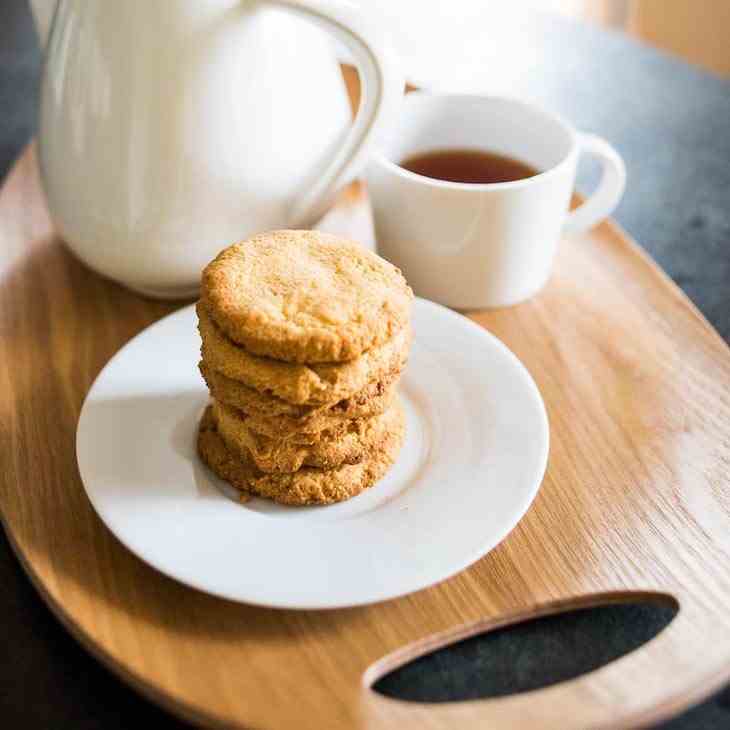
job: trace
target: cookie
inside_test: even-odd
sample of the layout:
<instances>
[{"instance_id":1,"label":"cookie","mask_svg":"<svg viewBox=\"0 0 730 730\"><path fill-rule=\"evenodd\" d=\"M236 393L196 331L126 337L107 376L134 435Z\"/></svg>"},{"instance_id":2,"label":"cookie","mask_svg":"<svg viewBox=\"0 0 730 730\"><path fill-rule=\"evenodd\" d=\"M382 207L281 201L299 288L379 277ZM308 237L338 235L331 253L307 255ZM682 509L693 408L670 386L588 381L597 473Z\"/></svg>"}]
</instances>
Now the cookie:
<instances>
[{"instance_id":1,"label":"cookie","mask_svg":"<svg viewBox=\"0 0 730 730\"><path fill-rule=\"evenodd\" d=\"M310 365L286 362L252 354L226 337L208 315L202 304L198 303L199 330L202 340L202 358L210 368L251 388L297 405L330 404L349 397L363 388L369 381L382 379L388 374L403 368L407 359L411 340L410 327L405 327L385 343L366 352L356 359L343 363L322 363Z\"/></svg>"},{"instance_id":2,"label":"cookie","mask_svg":"<svg viewBox=\"0 0 730 730\"><path fill-rule=\"evenodd\" d=\"M400 421L399 408L397 404L380 415L364 419L351 419L340 423L332 430L328 429L315 433L295 434L286 439L274 439L260 434L248 427L246 414L215 400L211 405L218 432L230 451L249 458L260 471L272 473L293 473L303 466L332 469L344 464L357 464L367 455L383 443L387 435Z\"/></svg>"},{"instance_id":3,"label":"cookie","mask_svg":"<svg viewBox=\"0 0 730 730\"><path fill-rule=\"evenodd\" d=\"M338 426L354 417L373 417L385 411L392 403L396 396L396 388L395 384L388 388L382 399L378 401L371 401L370 405L378 412L349 417L346 412L339 412L337 407L317 412L309 418L302 420L284 416L271 417L255 414L248 416L248 425L251 430L274 439L285 439L290 437L294 434L317 434L322 431L327 430L334 432ZM345 399L340 403L347 403L351 399ZM353 407L352 412L358 412Z\"/></svg>"},{"instance_id":4,"label":"cookie","mask_svg":"<svg viewBox=\"0 0 730 730\"><path fill-rule=\"evenodd\" d=\"M222 251L205 269L202 276L201 299L212 319L231 340L254 354L296 363L342 362L356 359L366 351L388 341L408 324L413 293L398 268L356 243L329 234L306 230L280 230L257 235Z\"/></svg>"},{"instance_id":5,"label":"cookie","mask_svg":"<svg viewBox=\"0 0 730 730\"><path fill-rule=\"evenodd\" d=\"M371 452L358 464L341 466L329 471L307 466L291 474L266 474L257 469L251 461L240 457L228 449L217 430L211 408L207 407L201 421L198 436L198 451L202 459L215 474L243 492L255 494L281 503L293 505L326 504L342 501L350 498L370 487L383 477L396 458L404 440L405 427L403 417L387 435L380 447Z\"/></svg>"},{"instance_id":6,"label":"cookie","mask_svg":"<svg viewBox=\"0 0 730 730\"><path fill-rule=\"evenodd\" d=\"M296 405L267 394L262 393L211 369L205 362L200 361L199 368L213 398L244 412L248 418L250 428L262 434L275 438L284 438L296 433L314 433L334 427L343 421L355 418L366 418L382 414L393 403L400 372L390 373L381 380L371 382L353 395L334 404L312 405Z\"/></svg>"}]
</instances>

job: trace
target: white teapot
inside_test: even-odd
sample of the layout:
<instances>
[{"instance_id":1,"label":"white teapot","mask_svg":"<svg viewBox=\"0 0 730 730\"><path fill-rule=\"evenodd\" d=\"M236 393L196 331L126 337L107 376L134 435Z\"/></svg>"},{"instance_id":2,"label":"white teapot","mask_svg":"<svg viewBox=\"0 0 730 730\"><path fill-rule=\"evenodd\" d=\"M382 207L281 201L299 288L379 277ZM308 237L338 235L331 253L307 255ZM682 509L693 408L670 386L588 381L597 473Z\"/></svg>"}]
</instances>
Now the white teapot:
<instances>
[{"instance_id":1,"label":"white teapot","mask_svg":"<svg viewBox=\"0 0 730 730\"><path fill-rule=\"evenodd\" d=\"M390 121L402 98L403 81L394 55L378 30L352 4L337 0L79 0L32 0L41 35L53 11L42 83L39 150L42 179L55 226L72 251L91 268L142 293L169 299L194 295L202 268L223 246L261 229L310 226L324 211L337 190L358 174L380 129ZM362 98L354 124L335 52L324 29L348 46L360 73Z\"/></svg>"}]
</instances>

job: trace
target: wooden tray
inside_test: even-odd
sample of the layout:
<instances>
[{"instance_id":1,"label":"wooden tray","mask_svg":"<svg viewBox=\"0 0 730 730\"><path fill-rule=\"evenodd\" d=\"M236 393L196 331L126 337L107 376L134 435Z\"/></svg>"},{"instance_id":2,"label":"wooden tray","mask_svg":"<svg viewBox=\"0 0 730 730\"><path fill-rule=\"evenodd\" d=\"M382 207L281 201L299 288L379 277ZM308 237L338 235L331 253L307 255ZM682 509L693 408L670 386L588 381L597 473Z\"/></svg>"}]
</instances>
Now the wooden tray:
<instances>
[{"instance_id":1,"label":"wooden tray","mask_svg":"<svg viewBox=\"0 0 730 730\"><path fill-rule=\"evenodd\" d=\"M69 255L51 231L31 147L21 159L0 193L0 391L2 459L0 503L5 528L28 574L61 620L86 647L127 681L174 712L210 725L255 728L518 728L616 728L654 722L699 699L730 677L730 598L730 352L674 284L614 225L607 222L582 238L563 241L551 285L531 302L503 311L475 313L473 318L501 338L527 365L545 398L551 423L552 451L544 486L527 516L503 544L463 573L429 590L371 607L321 612L269 610L231 603L196 592L158 574L121 547L95 516L79 482L74 453L75 426L84 395L103 364L132 335L173 309L171 305L145 300L90 272ZM562 608L644 597L680 604L679 614L666 630L635 652L575 680L525 694L496 699L432 705L397 701L378 695L368 686L389 669L453 639ZM366 202L355 187L326 220L326 228L364 239L372 236ZM246 570L246 556L232 556Z\"/></svg>"}]
</instances>

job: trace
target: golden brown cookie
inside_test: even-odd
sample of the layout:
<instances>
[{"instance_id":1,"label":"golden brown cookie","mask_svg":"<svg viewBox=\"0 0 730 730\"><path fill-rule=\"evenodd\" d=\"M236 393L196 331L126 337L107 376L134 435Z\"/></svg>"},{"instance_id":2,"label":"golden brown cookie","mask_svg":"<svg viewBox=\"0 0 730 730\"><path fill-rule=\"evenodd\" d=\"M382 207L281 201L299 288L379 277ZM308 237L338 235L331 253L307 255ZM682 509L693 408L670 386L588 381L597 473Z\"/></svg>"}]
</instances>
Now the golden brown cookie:
<instances>
[{"instance_id":1,"label":"golden brown cookie","mask_svg":"<svg viewBox=\"0 0 730 730\"><path fill-rule=\"evenodd\" d=\"M212 320L200 302L197 307L200 333L202 340L202 358L210 368L261 392L270 394L294 404L330 404L349 397L363 388L370 381L383 379L386 375L403 368L407 359L411 340L410 327L405 327L385 343L366 352L356 359L343 363L297 364L254 355L228 339Z\"/></svg>"},{"instance_id":2,"label":"golden brown cookie","mask_svg":"<svg viewBox=\"0 0 730 730\"><path fill-rule=\"evenodd\" d=\"M254 414L248 416L248 424L250 428L260 434L277 439L286 439L297 433L304 435L316 434L324 430L334 431L343 423L350 420L354 417L372 417L379 414L375 411L367 416L348 416L346 412L338 412L339 404L331 409L316 412L313 416L305 420L300 420L286 416L270 417ZM395 384L388 388L381 401L371 401L371 405L380 413L384 412L396 398L396 388ZM348 403L350 399L345 399L339 403Z\"/></svg>"},{"instance_id":3,"label":"golden brown cookie","mask_svg":"<svg viewBox=\"0 0 730 730\"><path fill-rule=\"evenodd\" d=\"M332 469L343 464L355 464L383 443L387 435L400 421L399 409L397 404L379 416L363 419L353 419L341 422L332 430L327 429L315 434L295 434L286 439L274 439L260 434L248 427L246 415L236 409L214 400L212 408L218 432L229 449L245 458L249 457L260 471L272 473L293 473L303 466Z\"/></svg>"},{"instance_id":4,"label":"golden brown cookie","mask_svg":"<svg viewBox=\"0 0 730 730\"><path fill-rule=\"evenodd\" d=\"M240 490L291 505L326 504L351 498L381 479L396 459L404 439L405 427L403 419L389 432L380 447L371 452L358 464L341 466L328 471L307 466L291 474L267 474L258 470L250 460L243 459L228 449L217 431L211 408L207 407L201 421L198 437L198 450L202 459L215 474Z\"/></svg>"},{"instance_id":5,"label":"golden brown cookie","mask_svg":"<svg viewBox=\"0 0 730 730\"><path fill-rule=\"evenodd\" d=\"M356 359L363 353L388 341L408 323L413 294L398 268L357 243L328 234L310 230L280 230L260 234L224 249L205 269L202 276L201 299L213 320L232 341L254 354L297 363L341 362Z\"/></svg>"},{"instance_id":6,"label":"golden brown cookie","mask_svg":"<svg viewBox=\"0 0 730 730\"><path fill-rule=\"evenodd\" d=\"M381 380L372 382L353 395L334 404L310 405L294 405L268 394L262 393L211 369L202 360L198 365L213 398L242 411L248 416L250 428L262 434L275 438L284 438L296 433L315 433L327 429L331 429L343 421L355 418L366 418L381 414L389 407L395 396L399 372L391 373Z\"/></svg>"}]
</instances>

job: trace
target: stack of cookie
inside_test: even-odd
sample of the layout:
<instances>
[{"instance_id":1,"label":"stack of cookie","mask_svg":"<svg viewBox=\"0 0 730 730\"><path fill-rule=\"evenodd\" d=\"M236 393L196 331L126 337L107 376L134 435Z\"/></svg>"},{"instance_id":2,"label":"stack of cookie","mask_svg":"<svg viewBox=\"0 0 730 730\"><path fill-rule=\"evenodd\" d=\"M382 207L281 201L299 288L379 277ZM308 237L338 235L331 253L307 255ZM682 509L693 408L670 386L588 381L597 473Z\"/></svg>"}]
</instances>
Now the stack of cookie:
<instances>
[{"instance_id":1,"label":"stack of cookie","mask_svg":"<svg viewBox=\"0 0 730 730\"><path fill-rule=\"evenodd\" d=\"M200 369L213 398L200 423L198 453L214 472L245 494L264 496L286 504L324 504L344 500L375 484L395 460L404 438L404 416L395 389L407 359L411 339L410 320L411 291L398 269L355 243L314 231L275 231L250 238L225 250L205 269L197 311L202 344Z\"/></svg>"}]
</instances>

